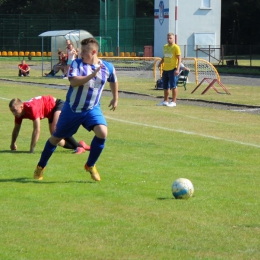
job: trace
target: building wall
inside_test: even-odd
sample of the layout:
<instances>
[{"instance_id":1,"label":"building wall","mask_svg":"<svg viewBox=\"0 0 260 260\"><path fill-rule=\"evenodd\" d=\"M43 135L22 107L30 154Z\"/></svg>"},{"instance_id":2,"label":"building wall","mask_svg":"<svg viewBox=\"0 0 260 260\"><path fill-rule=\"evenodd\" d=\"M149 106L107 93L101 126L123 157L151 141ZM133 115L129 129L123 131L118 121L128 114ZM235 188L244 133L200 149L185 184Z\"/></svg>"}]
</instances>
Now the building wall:
<instances>
[{"instance_id":1,"label":"building wall","mask_svg":"<svg viewBox=\"0 0 260 260\"><path fill-rule=\"evenodd\" d=\"M154 56L162 56L162 46L167 43L167 33L172 32L177 35L177 44L181 46L183 56L190 57L196 57L196 44L198 44L198 48L207 47L207 49L210 44L212 48L220 47L221 19L221 0L209 0L211 1L203 0L154 0L154 28L155 26L154 35ZM215 56L219 56L219 50L211 50L211 55ZM160 15L160 6L164 5L163 17L157 16ZM203 4L208 2L210 3L210 8L203 7ZM207 53L204 57L208 57Z\"/></svg>"}]
</instances>

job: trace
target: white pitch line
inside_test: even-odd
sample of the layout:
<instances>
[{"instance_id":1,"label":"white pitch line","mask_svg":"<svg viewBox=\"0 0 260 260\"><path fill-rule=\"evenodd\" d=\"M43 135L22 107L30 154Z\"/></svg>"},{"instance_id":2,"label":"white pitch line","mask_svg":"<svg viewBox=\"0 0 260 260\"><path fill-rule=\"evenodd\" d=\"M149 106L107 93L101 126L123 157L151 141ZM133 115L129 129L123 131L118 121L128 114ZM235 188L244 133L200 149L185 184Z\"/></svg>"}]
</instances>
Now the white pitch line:
<instances>
[{"instance_id":1,"label":"white pitch line","mask_svg":"<svg viewBox=\"0 0 260 260\"><path fill-rule=\"evenodd\" d=\"M260 148L260 145L256 145L256 144L242 142L234 140L227 139L214 136L199 134L195 132L187 131L183 130L179 130L170 128L163 127L152 125L135 122L124 120L119 119L106 116L106 118L116 121L130 124L143 126L148 127L165 130L168 131L176 132L191 135L195 135L199 136L213 139L217 140L221 140L229 142L231 142L243 145L255 147ZM6 100L10 100L11 99L3 98L5 97L0 97L0 99Z\"/></svg>"},{"instance_id":2,"label":"white pitch line","mask_svg":"<svg viewBox=\"0 0 260 260\"><path fill-rule=\"evenodd\" d=\"M249 109L237 110L232 110L230 111L241 112L254 111L260 110L260 108L251 108L253 109Z\"/></svg>"},{"instance_id":3,"label":"white pitch line","mask_svg":"<svg viewBox=\"0 0 260 260\"><path fill-rule=\"evenodd\" d=\"M153 125L141 123L130 121L119 119L108 116L106 116L106 118L112 120L120 122L129 124L136 125L153 128L169 131L174 132L176 132L189 135L194 135L209 138L217 140L220 140L235 143L242 145L251 146L253 147L260 148L260 145L249 143L242 142L234 140L224 138L208 135L201 134L194 132L182 130L175 129L164 127Z\"/></svg>"},{"instance_id":4,"label":"white pitch line","mask_svg":"<svg viewBox=\"0 0 260 260\"><path fill-rule=\"evenodd\" d=\"M10 100L12 99L3 98L5 97L0 97L0 99L5 100Z\"/></svg>"}]
</instances>

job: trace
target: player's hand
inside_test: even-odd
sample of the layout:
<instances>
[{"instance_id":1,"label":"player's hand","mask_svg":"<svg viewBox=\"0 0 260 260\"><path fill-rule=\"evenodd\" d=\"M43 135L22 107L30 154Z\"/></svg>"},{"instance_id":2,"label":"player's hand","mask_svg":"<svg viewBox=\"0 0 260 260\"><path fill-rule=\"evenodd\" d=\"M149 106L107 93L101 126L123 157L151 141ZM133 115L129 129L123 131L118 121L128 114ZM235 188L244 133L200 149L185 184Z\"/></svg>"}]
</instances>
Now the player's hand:
<instances>
[{"instance_id":1,"label":"player's hand","mask_svg":"<svg viewBox=\"0 0 260 260\"><path fill-rule=\"evenodd\" d=\"M30 153L34 153L34 148L31 148L30 151Z\"/></svg>"},{"instance_id":2,"label":"player's hand","mask_svg":"<svg viewBox=\"0 0 260 260\"><path fill-rule=\"evenodd\" d=\"M94 75L95 77L96 75L100 70L103 66L103 64L100 64L100 61L99 64L100 66L95 69L93 73Z\"/></svg>"},{"instance_id":3,"label":"player's hand","mask_svg":"<svg viewBox=\"0 0 260 260\"><path fill-rule=\"evenodd\" d=\"M15 144L11 144L10 147L10 149L14 151L17 150L17 145Z\"/></svg>"},{"instance_id":4,"label":"player's hand","mask_svg":"<svg viewBox=\"0 0 260 260\"><path fill-rule=\"evenodd\" d=\"M109 109L114 111L116 109L117 105L117 100L112 99L108 107L112 107Z\"/></svg>"}]
</instances>

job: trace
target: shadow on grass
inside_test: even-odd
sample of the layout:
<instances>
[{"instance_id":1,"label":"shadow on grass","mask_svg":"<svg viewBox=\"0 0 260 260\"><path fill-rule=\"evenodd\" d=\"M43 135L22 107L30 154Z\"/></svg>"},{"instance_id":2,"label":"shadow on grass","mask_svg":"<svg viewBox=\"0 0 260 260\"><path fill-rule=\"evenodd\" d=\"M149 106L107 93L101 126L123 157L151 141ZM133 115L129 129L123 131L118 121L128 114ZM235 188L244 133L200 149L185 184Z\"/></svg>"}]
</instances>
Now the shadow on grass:
<instances>
[{"instance_id":1,"label":"shadow on grass","mask_svg":"<svg viewBox=\"0 0 260 260\"><path fill-rule=\"evenodd\" d=\"M30 151L14 150L0 150L0 154L3 153L18 154L40 154L43 152L41 151L35 151L32 153L28 152ZM60 150L55 150L55 154L59 153L60 154L74 154L76 153L72 150L68 149L62 149Z\"/></svg>"},{"instance_id":2,"label":"shadow on grass","mask_svg":"<svg viewBox=\"0 0 260 260\"><path fill-rule=\"evenodd\" d=\"M77 181L78 180L72 181L73 180L63 181L40 181L24 177L20 177L22 178L16 178L4 179L0 179L0 183L12 182L23 183L31 183L39 185L47 184L51 184L64 183L64 184L69 183L73 183L90 184L94 184L97 182L89 181L85 181L81 180Z\"/></svg>"},{"instance_id":3,"label":"shadow on grass","mask_svg":"<svg viewBox=\"0 0 260 260\"><path fill-rule=\"evenodd\" d=\"M163 200L161 201L166 200L182 200L186 201L188 199L177 199L173 197L160 197L156 199L159 200ZM194 195L189 199L191 199L196 196Z\"/></svg>"},{"instance_id":4,"label":"shadow on grass","mask_svg":"<svg viewBox=\"0 0 260 260\"><path fill-rule=\"evenodd\" d=\"M17 151L9 150L0 150L0 153L5 153L20 154L31 154L29 151L19 151L15 150ZM33 154L39 154L42 152L35 152Z\"/></svg>"},{"instance_id":5,"label":"shadow on grass","mask_svg":"<svg viewBox=\"0 0 260 260\"><path fill-rule=\"evenodd\" d=\"M175 201L175 198L171 197L173 198L169 197L160 197L156 199L159 200L170 200L174 199Z\"/></svg>"}]
</instances>

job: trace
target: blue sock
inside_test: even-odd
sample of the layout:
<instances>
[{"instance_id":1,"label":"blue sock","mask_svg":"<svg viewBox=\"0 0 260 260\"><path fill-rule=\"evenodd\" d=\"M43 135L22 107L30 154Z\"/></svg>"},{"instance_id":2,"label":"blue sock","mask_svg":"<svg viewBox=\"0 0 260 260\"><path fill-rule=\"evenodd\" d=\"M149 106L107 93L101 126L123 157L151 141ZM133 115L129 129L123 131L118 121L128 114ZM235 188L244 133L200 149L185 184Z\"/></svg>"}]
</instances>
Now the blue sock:
<instances>
[{"instance_id":1,"label":"blue sock","mask_svg":"<svg viewBox=\"0 0 260 260\"><path fill-rule=\"evenodd\" d=\"M95 136L92 141L91 144L91 148L89 156L87 162L87 166L94 166L100 155L105 146L105 143L106 139L101 139Z\"/></svg>"},{"instance_id":2,"label":"blue sock","mask_svg":"<svg viewBox=\"0 0 260 260\"><path fill-rule=\"evenodd\" d=\"M43 167L45 167L47 165L48 161L52 155L55 150L57 146L51 144L49 140L48 139L45 145L44 150L42 152L40 160L38 163L38 166Z\"/></svg>"}]
</instances>

